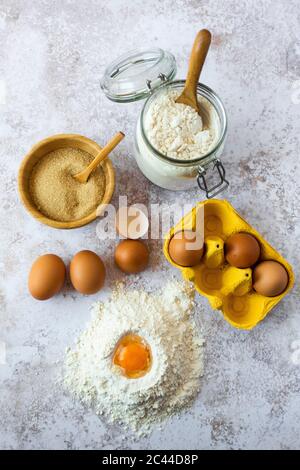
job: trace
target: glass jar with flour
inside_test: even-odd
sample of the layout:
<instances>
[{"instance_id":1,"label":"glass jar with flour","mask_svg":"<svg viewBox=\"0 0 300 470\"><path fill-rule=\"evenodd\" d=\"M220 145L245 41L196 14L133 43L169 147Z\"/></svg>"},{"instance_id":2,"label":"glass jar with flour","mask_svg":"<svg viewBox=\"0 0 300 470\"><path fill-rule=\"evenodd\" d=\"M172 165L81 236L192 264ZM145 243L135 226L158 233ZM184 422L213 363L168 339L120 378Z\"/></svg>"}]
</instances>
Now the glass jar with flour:
<instances>
[{"instance_id":1,"label":"glass jar with flour","mask_svg":"<svg viewBox=\"0 0 300 470\"><path fill-rule=\"evenodd\" d=\"M173 190L184 190L193 188L198 185L206 194L209 199L225 189L229 184L225 175L225 170L220 158L223 149L227 131L227 119L224 105L215 92L205 85L199 83L197 89L199 103L201 111L201 117L194 109L187 105L175 103L176 99L184 88L185 80L173 80L176 74L176 64L174 56L170 53L159 49L154 49L146 51L133 51L119 58L107 68L101 82L101 87L108 98L117 102L129 102L141 99L146 99L137 123L135 139L135 156L139 167L145 176L153 183L163 188ZM207 174L210 169L217 172L217 181L211 184L207 181Z\"/></svg>"}]
</instances>

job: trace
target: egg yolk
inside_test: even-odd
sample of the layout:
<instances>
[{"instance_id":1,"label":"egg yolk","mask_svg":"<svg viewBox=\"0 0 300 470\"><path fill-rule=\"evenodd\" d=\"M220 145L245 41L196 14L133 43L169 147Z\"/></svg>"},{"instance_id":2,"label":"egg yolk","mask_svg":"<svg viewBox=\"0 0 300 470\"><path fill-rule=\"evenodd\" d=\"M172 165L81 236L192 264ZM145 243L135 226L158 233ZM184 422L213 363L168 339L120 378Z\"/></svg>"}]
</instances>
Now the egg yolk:
<instances>
[{"instance_id":1,"label":"egg yolk","mask_svg":"<svg viewBox=\"0 0 300 470\"><path fill-rule=\"evenodd\" d=\"M129 334L120 339L117 345L113 358L113 364L121 368L124 375L128 378L138 378L144 376L149 370L151 366L151 351L149 346L142 338L137 335Z\"/></svg>"}]
</instances>

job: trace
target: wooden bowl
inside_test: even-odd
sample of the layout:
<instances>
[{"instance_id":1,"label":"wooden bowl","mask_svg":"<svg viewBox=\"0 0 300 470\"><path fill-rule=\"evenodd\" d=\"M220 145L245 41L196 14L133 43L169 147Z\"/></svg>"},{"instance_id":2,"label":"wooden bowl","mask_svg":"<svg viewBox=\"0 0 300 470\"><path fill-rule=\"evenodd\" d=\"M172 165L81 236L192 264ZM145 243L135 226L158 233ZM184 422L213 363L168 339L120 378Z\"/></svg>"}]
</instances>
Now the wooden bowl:
<instances>
[{"instance_id":1,"label":"wooden bowl","mask_svg":"<svg viewBox=\"0 0 300 470\"><path fill-rule=\"evenodd\" d=\"M67 229L76 228L90 223L103 213L105 206L111 201L115 186L115 176L113 166L111 162L108 158L102 163L102 168L104 172L106 180L106 188L101 205L90 214L80 219L72 221L64 222L51 219L46 216L37 209L30 195L29 188L29 179L33 168L37 161L49 153L60 148L65 148L69 147L83 150L95 157L102 148L97 143L83 136L74 134L58 134L41 141L32 148L22 161L18 176L18 187L21 200L28 212L40 222L52 227L62 229Z\"/></svg>"}]
</instances>

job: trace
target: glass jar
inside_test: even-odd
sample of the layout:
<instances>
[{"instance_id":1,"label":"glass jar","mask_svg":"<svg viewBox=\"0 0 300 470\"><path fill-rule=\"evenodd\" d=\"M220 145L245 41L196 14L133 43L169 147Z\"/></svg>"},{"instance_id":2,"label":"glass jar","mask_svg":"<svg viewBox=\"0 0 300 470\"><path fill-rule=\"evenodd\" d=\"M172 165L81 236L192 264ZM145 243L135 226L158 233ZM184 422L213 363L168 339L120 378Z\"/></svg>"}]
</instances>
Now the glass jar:
<instances>
[{"instance_id":1,"label":"glass jar","mask_svg":"<svg viewBox=\"0 0 300 470\"><path fill-rule=\"evenodd\" d=\"M176 63L173 55L160 49L152 49L147 51L133 51L119 58L108 67L101 82L101 87L109 99L119 102L129 102L147 98L145 102L137 122L135 141L135 158L140 169L151 182L163 188L171 190L187 190L199 186L206 194L208 198L213 197L225 189L229 184L225 176L225 170L220 158L224 145L227 132L227 118L223 103L213 90L203 84L199 83L197 89L198 96L208 101L212 106L217 136L212 147L207 154L191 160L181 160L169 157L161 153L153 146L148 138L145 124L150 106L158 97L162 93L169 89L181 91L184 87L185 80L173 80L176 73ZM207 181L207 172L210 168L217 172L218 182L210 186Z\"/></svg>"}]
</instances>

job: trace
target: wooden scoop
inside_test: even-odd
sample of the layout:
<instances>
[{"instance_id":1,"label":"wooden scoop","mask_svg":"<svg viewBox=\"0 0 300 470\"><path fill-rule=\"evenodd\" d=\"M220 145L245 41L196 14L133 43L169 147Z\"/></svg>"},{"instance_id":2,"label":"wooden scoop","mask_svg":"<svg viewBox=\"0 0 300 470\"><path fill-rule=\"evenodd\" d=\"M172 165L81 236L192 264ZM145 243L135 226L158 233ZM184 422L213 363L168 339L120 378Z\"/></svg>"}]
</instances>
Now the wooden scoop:
<instances>
[{"instance_id":1,"label":"wooden scoop","mask_svg":"<svg viewBox=\"0 0 300 470\"><path fill-rule=\"evenodd\" d=\"M122 132L118 132L102 149L90 164L82 171L81 172L74 175L73 176L78 182L82 183L86 183L91 173L98 165L104 161L104 160L109 154L121 141L125 136Z\"/></svg>"},{"instance_id":2,"label":"wooden scoop","mask_svg":"<svg viewBox=\"0 0 300 470\"><path fill-rule=\"evenodd\" d=\"M186 80L184 89L180 96L176 100L176 102L190 106L194 109L200 114L200 110L197 98L197 87L199 79L206 57L208 51L210 46L211 40L211 34L208 30L204 29L199 31L195 39L191 53L187 78Z\"/></svg>"}]
</instances>

